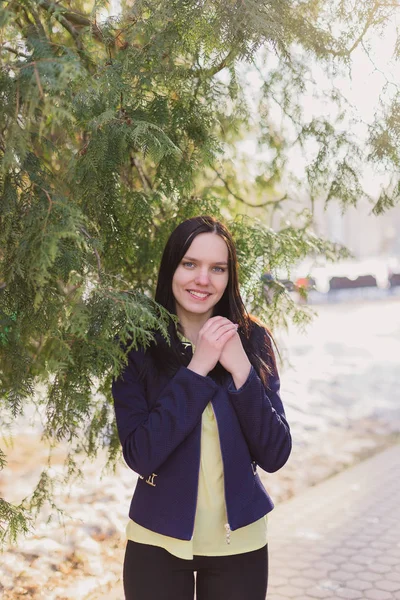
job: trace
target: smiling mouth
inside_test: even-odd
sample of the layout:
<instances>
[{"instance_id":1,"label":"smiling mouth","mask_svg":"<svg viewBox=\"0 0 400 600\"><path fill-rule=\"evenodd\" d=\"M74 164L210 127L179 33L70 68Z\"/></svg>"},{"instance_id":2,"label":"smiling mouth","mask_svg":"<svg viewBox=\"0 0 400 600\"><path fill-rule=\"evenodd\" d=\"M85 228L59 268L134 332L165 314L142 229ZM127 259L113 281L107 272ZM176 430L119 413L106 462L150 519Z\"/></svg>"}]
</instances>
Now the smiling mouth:
<instances>
[{"instance_id":1,"label":"smiling mouth","mask_svg":"<svg viewBox=\"0 0 400 600\"><path fill-rule=\"evenodd\" d=\"M208 293L204 292L205 293L200 292L196 292L192 290L187 290L187 291L192 297L200 300L204 300L210 296L212 294Z\"/></svg>"}]
</instances>

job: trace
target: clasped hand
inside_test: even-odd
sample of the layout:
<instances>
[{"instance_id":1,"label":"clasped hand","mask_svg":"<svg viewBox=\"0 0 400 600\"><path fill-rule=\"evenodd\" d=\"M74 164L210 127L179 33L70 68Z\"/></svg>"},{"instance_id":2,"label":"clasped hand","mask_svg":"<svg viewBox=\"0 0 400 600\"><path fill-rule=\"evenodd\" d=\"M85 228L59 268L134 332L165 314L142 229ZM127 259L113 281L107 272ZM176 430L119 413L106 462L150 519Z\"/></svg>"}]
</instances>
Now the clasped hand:
<instances>
[{"instance_id":1,"label":"clasped hand","mask_svg":"<svg viewBox=\"0 0 400 600\"><path fill-rule=\"evenodd\" d=\"M244 383L250 370L251 365L245 352L239 335L237 332L237 326L228 319L221 316L217 316L208 319L199 332L194 354L188 368L196 372L201 375L205 376L214 368L218 361L226 370L232 374L236 385Z\"/></svg>"}]
</instances>

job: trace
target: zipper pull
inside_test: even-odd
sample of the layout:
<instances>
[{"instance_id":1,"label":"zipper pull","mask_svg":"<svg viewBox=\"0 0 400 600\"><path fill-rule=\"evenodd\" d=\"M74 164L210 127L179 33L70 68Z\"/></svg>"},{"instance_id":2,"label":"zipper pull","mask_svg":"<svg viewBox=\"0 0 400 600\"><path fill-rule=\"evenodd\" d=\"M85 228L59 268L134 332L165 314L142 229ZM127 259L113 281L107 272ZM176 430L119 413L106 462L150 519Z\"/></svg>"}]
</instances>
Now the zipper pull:
<instances>
[{"instance_id":1,"label":"zipper pull","mask_svg":"<svg viewBox=\"0 0 400 600\"><path fill-rule=\"evenodd\" d=\"M231 541L230 537L231 531L229 523L226 523L224 526L226 534L226 543L229 545Z\"/></svg>"}]
</instances>

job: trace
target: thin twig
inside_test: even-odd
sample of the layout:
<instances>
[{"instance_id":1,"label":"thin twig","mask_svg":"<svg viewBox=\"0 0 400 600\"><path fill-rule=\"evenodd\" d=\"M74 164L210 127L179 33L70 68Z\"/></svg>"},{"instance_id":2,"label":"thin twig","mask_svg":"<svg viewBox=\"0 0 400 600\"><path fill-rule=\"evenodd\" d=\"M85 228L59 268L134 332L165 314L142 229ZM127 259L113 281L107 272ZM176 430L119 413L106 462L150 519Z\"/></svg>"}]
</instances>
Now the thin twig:
<instances>
[{"instance_id":1,"label":"thin twig","mask_svg":"<svg viewBox=\"0 0 400 600\"><path fill-rule=\"evenodd\" d=\"M212 77L231 63L236 56L236 50L232 49L226 56L222 61L213 67L206 69L201 68L197 69L190 69L188 74L198 77Z\"/></svg>"},{"instance_id":2,"label":"thin twig","mask_svg":"<svg viewBox=\"0 0 400 600\"><path fill-rule=\"evenodd\" d=\"M16 66L17 67L12 67L15 68L19 70L21 70L28 67L37 65L41 63L48 62L59 62L61 58L43 58L41 59L32 61L28 63Z\"/></svg>"},{"instance_id":3,"label":"thin twig","mask_svg":"<svg viewBox=\"0 0 400 600\"><path fill-rule=\"evenodd\" d=\"M153 189L153 185L150 179L145 173L139 161L132 155L130 161L132 166L136 168L139 174L139 176L142 182L143 187L146 191L150 191Z\"/></svg>"},{"instance_id":4,"label":"thin twig","mask_svg":"<svg viewBox=\"0 0 400 600\"><path fill-rule=\"evenodd\" d=\"M48 191L44 188L40 186L37 186L45 193L49 203L48 210L45 219L43 229L42 227L43 232L45 231L47 227L47 223L52 209L53 207L53 201Z\"/></svg>"},{"instance_id":5,"label":"thin twig","mask_svg":"<svg viewBox=\"0 0 400 600\"><path fill-rule=\"evenodd\" d=\"M17 79L16 86L16 112L15 116L16 120L18 119L19 111L19 88L20 90L19 86L20 82L18 77Z\"/></svg>"},{"instance_id":6,"label":"thin twig","mask_svg":"<svg viewBox=\"0 0 400 600\"><path fill-rule=\"evenodd\" d=\"M371 56L370 52L366 46L364 42L361 43L363 44L361 44L366 55L369 60L374 68L374 70L384 77L385 80L388 85L394 86L397 90L397 86L398 87L396 83L388 79L387 75L379 68L377 66Z\"/></svg>"},{"instance_id":7,"label":"thin twig","mask_svg":"<svg viewBox=\"0 0 400 600\"><path fill-rule=\"evenodd\" d=\"M49 205L48 204L48 209L45 220L43 230L44 232L47 226L47 222L54 204L57 204L51 197L49 192L46 189L39 185L34 182L32 182L30 190L30 195L31 197L32 187L37 187L44 192L47 198Z\"/></svg>"},{"instance_id":8,"label":"thin twig","mask_svg":"<svg viewBox=\"0 0 400 600\"><path fill-rule=\"evenodd\" d=\"M213 169L217 176L223 183L229 194L231 194L235 199L252 208L257 208L264 207L269 205L273 205L275 207L282 202L287 199L287 194L281 197L272 200L268 200L262 203L256 205L250 203L240 196L234 192L228 183L218 171L214 167Z\"/></svg>"},{"instance_id":9,"label":"thin twig","mask_svg":"<svg viewBox=\"0 0 400 600\"><path fill-rule=\"evenodd\" d=\"M6 50L14 54L19 57L29 59L30 57L30 56L12 48L6 45L1 45L0 48L2 50Z\"/></svg>"},{"instance_id":10,"label":"thin twig","mask_svg":"<svg viewBox=\"0 0 400 600\"><path fill-rule=\"evenodd\" d=\"M38 13L34 6L33 2L30 6L30 11L34 19L37 30L39 35L43 38L47 40L48 40L44 27L41 21Z\"/></svg>"},{"instance_id":11,"label":"thin twig","mask_svg":"<svg viewBox=\"0 0 400 600\"><path fill-rule=\"evenodd\" d=\"M99 41L103 41L101 30L96 23L90 20L86 15L72 11L69 11L59 3L53 3L47 0L38 0L38 6L39 6L51 14L54 14L55 18L67 29L66 23L68 23L75 31L79 36L77 29L86 28L91 30L93 36Z\"/></svg>"},{"instance_id":12,"label":"thin twig","mask_svg":"<svg viewBox=\"0 0 400 600\"><path fill-rule=\"evenodd\" d=\"M101 262L99 254L96 248L92 245L93 250L97 260L98 272L99 281L101 281ZM81 230L84 235L90 240L94 239L90 235L85 229L86 228L81 227Z\"/></svg>"},{"instance_id":13,"label":"thin twig","mask_svg":"<svg viewBox=\"0 0 400 600\"><path fill-rule=\"evenodd\" d=\"M44 96L43 89L41 85L39 73L37 67L36 62L34 62L34 68L35 76L39 90L42 99Z\"/></svg>"},{"instance_id":14,"label":"thin twig","mask_svg":"<svg viewBox=\"0 0 400 600\"><path fill-rule=\"evenodd\" d=\"M359 36L355 40L349 49L341 50L337 51L331 50L330 52L333 56L342 57L349 57L360 44L363 40L368 31L373 23L376 14L380 6L379 2L375 2L370 11L364 26Z\"/></svg>"}]
</instances>

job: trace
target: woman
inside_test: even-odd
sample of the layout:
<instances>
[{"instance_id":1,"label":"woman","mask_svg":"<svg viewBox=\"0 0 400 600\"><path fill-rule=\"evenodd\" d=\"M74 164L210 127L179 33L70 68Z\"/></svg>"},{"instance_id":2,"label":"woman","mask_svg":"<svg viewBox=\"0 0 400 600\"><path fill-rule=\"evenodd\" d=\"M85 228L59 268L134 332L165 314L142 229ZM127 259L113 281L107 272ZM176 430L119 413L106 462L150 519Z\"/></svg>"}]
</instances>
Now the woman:
<instances>
[{"instance_id":1,"label":"woman","mask_svg":"<svg viewBox=\"0 0 400 600\"><path fill-rule=\"evenodd\" d=\"M266 514L274 507L257 474L257 466L273 473L285 464L291 451L291 437L279 393L279 381L270 337L266 329L247 314L239 293L236 250L230 233L223 224L208 215L183 221L172 233L166 245L160 266L155 300L178 317L178 326L171 322L169 346L160 335L148 350L139 349L129 353L128 364L113 386L117 425L126 463L140 476L132 499L127 530L128 538L124 564L124 589L127 600L194 600L194 572L196 572L196 600L265 600L268 568Z\"/></svg>"}]
</instances>

